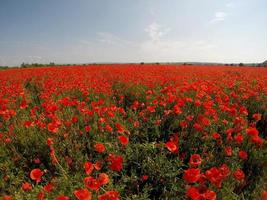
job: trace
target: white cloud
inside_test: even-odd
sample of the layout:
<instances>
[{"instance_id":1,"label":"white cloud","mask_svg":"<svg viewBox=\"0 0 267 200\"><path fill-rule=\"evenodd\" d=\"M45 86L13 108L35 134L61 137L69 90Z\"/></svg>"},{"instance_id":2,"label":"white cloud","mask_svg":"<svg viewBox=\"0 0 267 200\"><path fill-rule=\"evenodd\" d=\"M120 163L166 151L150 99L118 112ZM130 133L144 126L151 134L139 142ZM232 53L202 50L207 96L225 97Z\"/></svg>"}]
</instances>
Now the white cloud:
<instances>
[{"instance_id":1,"label":"white cloud","mask_svg":"<svg viewBox=\"0 0 267 200\"><path fill-rule=\"evenodd\" d=\"M208 41L199 39L199 40L186 40L172 39L166 35L171 31L171 27L167 27L154 22L148 25L143 30L147 37L146 39L138 41L134 41L109 32L100 32L96 33L96 39L82 38L69 45L59 46L55 47L53 55L47 54L40 54L44 57L36 56L28 56L29 54L22 57L11 58L3 57L0 58L0 63L13 62L20 63L25 62L30 63L34 62L43 63L51 62L62 63L73 63L108 62L167 62L190 61L197 61L207 57L216 46ZM193 58L189 60L188 58Z\"/></svg>"},{"instance_id":2,"label":"white cloud","mask_svg":"<svg viewBox=\"0 0 267 200\"><path fill-rule=\"evenodd\" d=\"M166 28L159 25L158 23L154 22L150 24L145 30L148 34L151 40L153 41L157 41L163 36L168 33L171 29L168 27Z\"/></svg>"},{"instance_id":3,"label":"white cloud","mask_svg":"<svg viewBox=\"0 0 267 200\"><path fill-rule=\"evenodd\" d=\"M41 63L43 59L41 56L29 56L24 58L25 60L25 62L30 63Z\"/></svg>"},{"instance_id":4,"label":"white cloud","mask_svg":"<svg viewBox=\"0 0 267 200\"><path fill-rule=\"evenodd\" d=\"M216 47L216 46L212 44L207 41L202 40L196 41L190 40L186 40L180 41L182 40L171 39L164 37L172 28L166 28L156 23L152 23L144 30L148 33L149 40L141 42L140 47L140 51L143 55L144 61L152 61L175 62L179 61L184 60L189 57L192 57L193 54L198 56L195 60L199 59L206 54L210 50Z\"/></svg>"},{"instance_id":5,"label":"white cloud","mask_svg":"<svg viewBox=\"0 0 267 200\"><path fill-rule=\"evenodd\" d=\"M219 12L215 12L213 19L210 20L210 23L214 23L224 21L228 14L227 13L222 11L217 11Z\"/></svg>"},{"instance_id":6,"label":"white cloud","mask_svg":"<svg viewBox=\"0 0 267 200\"><path fill-rule=\"evenodd\" d=\"M171 29L170 27L166 27L154 22L145 27L144 31L147 35L147 39L140 41L134 41L126 39L112 33L106 32L102 32L96 33L97 39L93 40L79 40L77 47L73 49L73 50L77 56L82 57L80 60L100 62L142 62L140 61L149 62L172 62L183 61L193 56L194 57L193 61L198 60L208 55L210 50L217 47L208 41L202 40L183 40L183 41L166 37L167 33L169 33Z\"/></svg>"},{"instance_id":7,"label":"white cloud","mask_svg":"<svg viewBox=\"0 0 267 200\"><path fill-rule=\"evenodd\" d=\"M78 40L69 53L78 60L85 63L92 62L130 62L140 62L138 50L139 46L139 43L124 38L109 32L96 32L96 39L89 39L89 40L85 38L81 40ZM63 61L63 55L62 56Z\"/></svg>"}]
</instances>

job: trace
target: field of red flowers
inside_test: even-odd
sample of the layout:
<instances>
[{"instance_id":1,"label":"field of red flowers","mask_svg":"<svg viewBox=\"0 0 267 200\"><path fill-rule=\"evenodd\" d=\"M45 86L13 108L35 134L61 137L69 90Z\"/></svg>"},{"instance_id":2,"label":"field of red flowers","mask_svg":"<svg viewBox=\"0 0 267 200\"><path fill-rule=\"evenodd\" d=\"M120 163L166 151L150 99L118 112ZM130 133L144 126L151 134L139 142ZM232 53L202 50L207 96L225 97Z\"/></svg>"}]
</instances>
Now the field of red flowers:
<instances>
[{"instance_id":1,"label":"field of red flowers","mask_svg":"<svg viewBox=\"0 0 267 200\"><path fill-rule=\"evenodd\" d=\"M87 66L14 69L0 70L0 194L3 200L28 200L32 199L79 200L131 200L165 199L198 200L234 200L267 199L267 68L245 67L199 66L135 65L91 65Z\"/></svg>"}]
</instances>

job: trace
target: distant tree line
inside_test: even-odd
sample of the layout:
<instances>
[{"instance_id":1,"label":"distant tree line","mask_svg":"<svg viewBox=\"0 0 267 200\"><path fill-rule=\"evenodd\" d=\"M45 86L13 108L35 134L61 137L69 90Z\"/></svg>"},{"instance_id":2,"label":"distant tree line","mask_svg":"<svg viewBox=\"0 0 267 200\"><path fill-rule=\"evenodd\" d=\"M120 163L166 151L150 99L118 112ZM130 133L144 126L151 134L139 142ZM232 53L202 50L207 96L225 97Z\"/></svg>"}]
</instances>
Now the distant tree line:
<instances>
[{"instance_id":1,"label":"distant tree line","mask_svg":"<svg viewBox=\"0 0 267 200\"><path fill-rule=\"evenodd\" d=\"M68 66L80 66L97 65L101 65L100 63L82 64L64 64L58 65L60 64L56 64L53 62L51 62L47 64L33 63L23 63L19 66L21 67L10 67L12 68L34 68L47 67L51 67ZM217 65L232 66L241 66L239 67L246 66L265 67L267 67L267 59L265 62L261 63L243 64L245 63L233 63L225 64L221 63L221 64L216 63ZM193 64L200 65L213 65L215 64L205 63L189 63L191 62L185 63L162 63L158 62L152 63L147 63L141 62L138 64L142 65L149 64L160 65L164 64L171 65L175 64L187 66L188 65L195 65ZM8 69L9 67L7 66L0 66L0 70ZM133 62L132 64L134 64Z\"/></svg>"},{"instance_id":2,"label":"distant tree line","mask_svg":"<svg viewBox=\"0 0 267 200\"><path fill-rule=\"evenodd\" d=\"M22 63L20 66L20 68L33 68L48 67L52 67L67 66L81 66L94 65L98 65L97 63L89 64L55 64L54 62L50 62L49 64L31 63L32 64L26 63Z\"/></svg>"},{"instance_id":3,"label":"distant tree line","mask_svg":"<svg viewBox=\"0 0 267 200\"><path fill-rule=\"evenodd\" d=\"M50 64L46 64L34 63L28 64L30 63L23 63L19 66L22 68L34 68L43 67L47 67L56 66L56 64L52 62L48 63Z\"/></svg>"},{"instance_id":4,"label":"distant tree line","mask_svg":"<svg viewBox=\"0 0 267 200\"><path fill-rule=\"evenodd\" d=\"M242 63L236 64L233 63L229 64L223 64L226 66L240 66L240 67L244 66L248 66L263 67L267 67L267 61L266 61L262 63L254 63L250 64L252 63L246 64Z\"/></svg>"},{"instance_id":5,"label":"distant tree line","mask_svg":"<svg viewBox=\"0 0 267 200\"><path fill-rule=\"evenodd\" d=\"M267 60L261 64L259 65L267 67Z\"/></svg>"},{"instance_id":6,"label":"distant tree line","mask_svg":"<svg viewBox=\"0 0 267 200\"><path fill-rule=\"evenodd\" d=\"M0 70L5 69L9 68L7 67L9 66L0 66Z\"/></svg>"}]
</instances>

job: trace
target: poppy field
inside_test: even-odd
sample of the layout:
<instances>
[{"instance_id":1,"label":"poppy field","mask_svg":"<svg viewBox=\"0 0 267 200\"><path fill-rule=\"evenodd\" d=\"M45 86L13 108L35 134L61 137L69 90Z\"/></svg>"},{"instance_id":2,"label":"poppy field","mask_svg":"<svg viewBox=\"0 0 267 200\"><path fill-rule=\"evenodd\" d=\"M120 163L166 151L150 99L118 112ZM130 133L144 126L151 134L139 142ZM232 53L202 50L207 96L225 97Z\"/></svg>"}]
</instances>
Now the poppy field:
<instances>
[{"instance_id":1,"label":"poppy field","mask_svg":"<svg viewBox=\"0 0 267 200\"><path fill-rule=\"evenodd\" d=\"M0 198L7 200L53 199L58 200L132 200L164 199L199 200L234 200L267 199L267 68L219 66L138 65L136 64L114 65L64 66L41 68L9 69L0 71Z\"/></svg>"}]
</instances>

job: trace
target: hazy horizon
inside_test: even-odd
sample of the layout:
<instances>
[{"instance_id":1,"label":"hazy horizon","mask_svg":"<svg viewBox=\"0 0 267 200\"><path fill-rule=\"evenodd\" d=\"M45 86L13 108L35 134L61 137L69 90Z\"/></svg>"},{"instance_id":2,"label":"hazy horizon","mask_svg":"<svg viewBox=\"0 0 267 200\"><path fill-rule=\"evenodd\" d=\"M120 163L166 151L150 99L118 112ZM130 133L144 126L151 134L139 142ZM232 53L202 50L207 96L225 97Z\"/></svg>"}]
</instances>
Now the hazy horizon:
<instances>
[{"instance_id":1,"label":"hazy horizon","mask_svg":"<svg viewBox=\"0 0 267 200\"><path fill-rule=\"evenodd\" d=\"M23 2L16 0L2 0L0 4L0 66L15 66L23 63L47 63L51 62L60 63L117 63L150 62L206 62L229 63L261 63L267 59L267 28L264 21L267 17L267 3L263 0L223 0L219 1L209 0L198 1L194 0L179 0L175 1L169 0L138 0L134 1L124 0L111 1L107 0L50 0L44 1L28 0Z\"/></svg>"}]
</instances>

